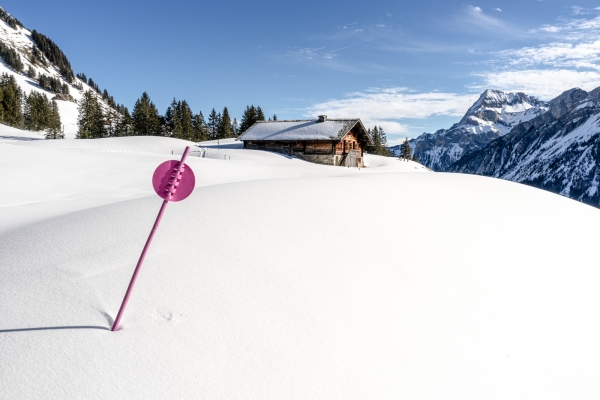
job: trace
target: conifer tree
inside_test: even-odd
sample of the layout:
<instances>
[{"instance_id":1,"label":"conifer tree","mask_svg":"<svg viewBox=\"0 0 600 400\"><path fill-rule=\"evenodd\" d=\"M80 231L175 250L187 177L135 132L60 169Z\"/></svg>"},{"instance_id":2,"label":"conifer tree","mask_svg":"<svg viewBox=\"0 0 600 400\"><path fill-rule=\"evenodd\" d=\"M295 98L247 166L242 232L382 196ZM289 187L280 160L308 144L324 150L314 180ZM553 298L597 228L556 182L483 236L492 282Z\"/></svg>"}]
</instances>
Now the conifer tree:
<instances>
[{"instance_id":1,"label":"conifer tree","mask_svg":"<svg viewBox=\"0 0 600 400\"><path fill-rule=\"evenodd\" d=\"M30 78L35 80L36 78L36 72L30 64L27 71L27 76L31 77Z\"/></svg>"},{"instance_id":2,"label":"conifer tree","mask_svg":"<svg viewBox=\"0 0 600 400\"><path fill-rule=\"evenodd\" d=\"M380 125L379 127L379 132L381 147L380 152L379 154L383 156L389 156L391 155L389 150L387 146L387 138L385 133L382 127Z\"/></svg>"},{"instance_id":3,"label":"conifer tree","mask_svg":"<svg viewBox=\"0 0 600 400\"><path fill-rule=\"evenodd\" d=\"M32 91L29 96L25 96L24 118L25 128L32 131L40 131L46 129L49 125L51 109L51 104L46 95L35 91Z\"/></svg>"},{"instance_id":4,"label":"conifer tree","mask_svg":"<svg viewBox=\"0 0 600 400\"><path fill-rule=\"evenodd\" d=\"M79 110L78 121L78 130L76 138L79 139L101 138L106 136L105 123L101 106L96 97L92 92L87 90L79 102L78 112Z\"/></svg>"},{"instance_id":5,"label":"conifer tree","mask_svg":"<svg viewBox=\"0 0 600 400\"><path fill-rule=\"evenodd\" d=\"M116 125L116 136L129 136L133 135L132 118L127 108L128 107L121 106L119 112L121 113L121 117Z\"/></svg>"},{"instance_id":6,"label":"conifer tree","mask_svg":"<svg viewBox=\"0 0 600 400\"><path fill-rule=\"evenodd\" d=\"M167 136L180 137L179 113L178 110L180 107L180 105L174 97L172 101L168 107L166 111L164 116L165 134Z\"/></svg>"},{"instance_id":7,"label":"conifer tree","mask_svg":"<svg viewBox=\"0 0 600 400\"><path fill-rule=\"evenodd\" d=\"M381 126L378 127L376 126L371 129L367 130L372 139L373 145L368 148L368 151L374 154L384 156L390 156L391 154L387 146L387 138L385 132Z\"/></svg>"},{"instance_id":8,"label":"conifer tree","mask_svg":"<svg viewBox=\"0 0 600 400\"><path fill-rule=\"evenodd\" d=\"M186 140L194 141L193 118L193 114L190 107L186 100L183 100L178 104L179 108L179 122L181 134L180 138Z\"/></svg>"},{"instance_id":9,"label":"conifer tree","mask_svg":"<svg viewBox=\"0 0 600 400\"><path fill-rule=\"evenodd\" d=\"M219 121L220 119L214 108L213 108L208 118L208 131L210 139L217 139L218 137L218 133Z\"/></svg>"},{"instance_id":10,"label":"conifer tree","mask_svg":"<svg viewBox=\"0 0 600 400\"><path fill-rule=\"evenodd\" d=\"M234 118L232 123L231 126L232 133L234 137L237 137L239 134L239 126L236 118Z\"/></svg>"},{"instance_id":11,"label":"conifer tree","mask_svg":"<svg viewBox=\"0 0 600 400\"><path fill-rule=\"evenodd\" d=\"M217 138L228 138L233 137L233 134L231 128L231 120L228 111L227 107L224 107L222 115L219 121L218 132Z\"/></svg>"},{"instance_id":12,"label":"conifer tree","mask_svg":"<svg viewBox=\"0 0 600 400\"><path fill-rule=\"evenodd\" d=\"M407 160L411 160L412 150L409 143L407 137L400 147L400 158Z\"/></svg>"},{"instance_id":13,"label":"conifer tree","mask_svg":"<svg viewBox=\"0 0 600 400\"><path fill-rule=\"evenodd\" d=\"M133 129L134 135L161 135L161 123L158 111L156 107L146 92L144 92L139 100L137 100L134 106L132 118L133 120Z\"/></svg>"},{"instance_id":14,"label":"conifer tree","mask_svg":"<svg viewBox=\"0 0 600 400\"><path fill-rule=\"evenodd\" d=\"M256 120L259 121L265 121L265 116L260 106L257 106L256 111Z\"/></svg>"},{"instance_id":15,"label":"conifer tree","mask_svg":"<svg viewBox=\"0 0 600 400\"><path fill-rule=\"evenodd\" d=\"M197 142L209 140L208 128L205 120L201 111L193 117L193 127L194 137L193 141Z\"/></svg>"},{"instance_id":16,"label":"conifer tree","mask_svg":"<svg viewBox=\"0 0 600 400\"><path fill-rule=\"evenodd\" d=\"M413 154L412 161L419 163L419 162L418 158L416 154L417 153Z\"/></svg>"},{"instance_id":17,"label":"conifer tree","mask_svg":"<svg viewBox=\"0 0 600 400\"><path fill-rule=\"evenodd\" d=\"M378 127L376 126L371 129L369 129L368 133L370 134L372 143L374 143L369 147L368 151L374 154L379 154L381 147L381 145Z\"/></svg>"},{"instance_id":18,"label":"conifer tree","mask_svg":"<svg viewBox=\"0 0 600 400\"><path fill-rule=\"evenodd\" d=\"M272 118L273 121L277 121L277 117L275 113Z\"/></svg>"},{"instance_id":19,"label":"conifer tree","mask_svg":"<svg viewBox=\"0 0 600 400\"><path fill-rule=\"evenodd\" d=\"M19 128L23 127L24 123L24 119L22 111L22 106L24 95L22 91L16 82L14 76L3 73L0 77L0 94L1 122L7 125Z\"/></svg>"},{"instance_id":20,"label":"conifer tree","mask_svg":"<svg viewBox=\"0 0 600 400\"><path fill-rule=\"evenodd\" d=\"M64 139L64 134L61 130L61 123L59 111L58 106L55 100L51 100L49 116L47 125L45 139Z\"/></svg>"},{"instance_id":21,"label":"conifer tree","mask_svg":"<svg viewBox=\"0 0 600 400\"><path fill-rule=\"evenodd\" d=\"M21 58L18 52L11 48L5 45L4 42L0 41L0 58L2 58L6 64L13 68L16 72L20 72L23 70L24 66L22 62Z\"/></svg>"},{"instance_id":22,"label":"conifer tree","mask_svg":"<svg viewBox=\"0 0 600 400\"><path fill-rule=\"evenodd\" d=\"M258 119L258 114L257 109L253 105L247 106L242 116L240 123L239 133L242 134L255 123ZM263 118L264 120L264 115Z\"/></svg>"}]
</instances>

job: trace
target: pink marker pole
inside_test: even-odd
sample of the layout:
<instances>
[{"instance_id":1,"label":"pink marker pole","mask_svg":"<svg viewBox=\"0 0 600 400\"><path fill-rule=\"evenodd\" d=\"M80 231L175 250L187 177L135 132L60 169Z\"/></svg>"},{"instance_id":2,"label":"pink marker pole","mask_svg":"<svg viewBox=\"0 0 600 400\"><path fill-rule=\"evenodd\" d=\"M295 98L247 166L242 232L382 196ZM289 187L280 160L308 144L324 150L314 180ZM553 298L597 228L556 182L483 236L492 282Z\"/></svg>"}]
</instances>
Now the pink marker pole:
<instances>
[{"instance_id":1,"label":"pink marker pole","mask_svg":"<svg viewBox=\"0 0 600 400\"><path fill-rule=\"evenodd\" d=\"M153 177L153 185L156 192L164 200L152 229L137 264L133 275L118 313L113 325L110 331L117 331L121 319L142 266L144 260L167 205L171 201L180 201L188 197L194 189L195 183L195 177L192 170L184 163L190 150L189 146L186 148L180 161L172 160L162 163L155 171Z\"/></svg>"}]
</instances>

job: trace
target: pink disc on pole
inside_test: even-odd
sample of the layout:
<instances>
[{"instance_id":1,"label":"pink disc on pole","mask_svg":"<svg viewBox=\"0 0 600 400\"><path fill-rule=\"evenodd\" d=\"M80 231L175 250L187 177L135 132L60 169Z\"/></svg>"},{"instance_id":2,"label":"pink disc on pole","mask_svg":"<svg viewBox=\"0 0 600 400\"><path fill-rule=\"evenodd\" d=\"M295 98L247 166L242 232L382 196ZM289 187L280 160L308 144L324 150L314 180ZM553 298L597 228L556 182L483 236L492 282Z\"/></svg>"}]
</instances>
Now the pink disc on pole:
<instances>
[{"instance_id":1,"label":"pink disc on pole","mask_svg":"<svg viewBox=\"0 0 600 400\"><path fill-rule=\"evenodd\" d=\"M195 176L192 170L188 165L184 163L182 171L178 171L180 162L176 160L169 160L159 165L156 169L153 175L152 181L154 189L160 197L168 201L176 202L186 199L192 192L195 186Z\"/></svg>"}]
</instances>

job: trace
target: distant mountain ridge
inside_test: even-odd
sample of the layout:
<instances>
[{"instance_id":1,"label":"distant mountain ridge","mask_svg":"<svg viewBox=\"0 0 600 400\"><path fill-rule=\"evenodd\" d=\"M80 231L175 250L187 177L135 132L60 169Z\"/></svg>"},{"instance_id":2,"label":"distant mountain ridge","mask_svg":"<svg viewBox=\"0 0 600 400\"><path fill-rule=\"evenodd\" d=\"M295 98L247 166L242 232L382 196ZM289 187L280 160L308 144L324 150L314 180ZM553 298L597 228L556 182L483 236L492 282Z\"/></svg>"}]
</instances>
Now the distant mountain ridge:
<instances>
[{"instance_id":1,"label":"distant mountain ridge","mask_svg":"<svg viewBox=\"0 0 600 400\"><path fill-rule=\"evenodd\" d=\"M551 191L596 206L600 206L600 87L589 92L576 88L567 91L547 103L548 111L516 126L507 134L491 142L485 147L469 152L447 169L446 171L468 173L496 177L526 184Z\"/></svg>"},{"instance_id":2,"label":"distant mountain ridge","mask_svg":"<svg viewBox=\"0 0 600 400\"><path fill-rule=\"evenodd\" d=\"M549 104L531 96L521 93L507 93L497 90L488 89L482 93L478 100L472 105L460 121L448 129L441 129L432 134L425 133L410 141L414 153L422 164L435 171L445 171L465 154L482 148L492 141L506 134L516 125L529 120L547 111ZM397 152L397 148L392 147L392 151Z\"/></svg>"}]
</instances>

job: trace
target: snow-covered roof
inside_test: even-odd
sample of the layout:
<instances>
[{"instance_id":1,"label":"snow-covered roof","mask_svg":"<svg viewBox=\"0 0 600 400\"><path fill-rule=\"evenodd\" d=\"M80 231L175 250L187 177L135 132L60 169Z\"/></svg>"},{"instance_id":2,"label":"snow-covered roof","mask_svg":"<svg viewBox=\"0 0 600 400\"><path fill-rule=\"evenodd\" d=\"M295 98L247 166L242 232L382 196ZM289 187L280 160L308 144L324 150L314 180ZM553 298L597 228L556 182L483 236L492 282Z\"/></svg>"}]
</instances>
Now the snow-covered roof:
<instances>
[{"instance_id":1,"label":"snow-covered roof","mask_svg":"<svg viewBox=\"0 0 600 400\"><path fill-rule=\"evenodd\" d=\"M315 120L297 120L275 121L259 121L252 125L239 139L243 141L260 140L273 140L277 141L298 140L340 140L354 127L358 124L362 131L366 131L359 119L328 119L322 123ZM366 140L368 141L368 135L365 134Z\"/></svg>"}]
</instances>

